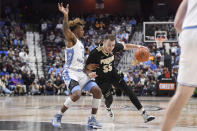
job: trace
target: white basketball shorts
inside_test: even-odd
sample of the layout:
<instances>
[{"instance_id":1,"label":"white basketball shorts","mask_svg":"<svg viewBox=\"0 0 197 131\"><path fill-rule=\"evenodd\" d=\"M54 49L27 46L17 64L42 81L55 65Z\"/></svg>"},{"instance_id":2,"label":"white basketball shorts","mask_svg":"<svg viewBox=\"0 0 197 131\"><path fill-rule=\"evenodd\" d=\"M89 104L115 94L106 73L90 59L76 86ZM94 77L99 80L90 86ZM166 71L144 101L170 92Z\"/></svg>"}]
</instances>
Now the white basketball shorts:
<instances>
[{"instance_id":1,"label":"white basketball shorts","mask_svg":"<svg viewBox=\"0 0 197 131\"><path fill-rule=\"evenodd\" d=\"M181 48L181 52L179 64L179 68L177 81L180 85L184 86L197 87L197 28L189 28L191 29L186 29L182 31L179 37L179 44Z\"/></svg>"}]
</instances>

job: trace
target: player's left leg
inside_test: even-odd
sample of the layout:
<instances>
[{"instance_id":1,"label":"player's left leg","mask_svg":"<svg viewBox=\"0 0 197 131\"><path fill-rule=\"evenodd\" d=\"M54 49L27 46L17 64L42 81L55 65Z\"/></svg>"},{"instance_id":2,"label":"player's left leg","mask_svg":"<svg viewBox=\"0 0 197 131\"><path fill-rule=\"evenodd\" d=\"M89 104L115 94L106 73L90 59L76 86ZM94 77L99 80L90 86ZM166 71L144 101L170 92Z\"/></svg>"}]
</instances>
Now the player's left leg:
<instances>
[{"instance_id":1,"label":"player's left leg","mask_svg":"<svg viewBox=\"0 0 197 131\"><path fill-rule=\"evenodd\" d=\"M111 108L111 106L113 102L113 98L111 90L112 90L112 86L111 82L107 81L109 82L106 81L105 82L99 83L97 83L99 86L102 92L103 96L105 100L105 104L106 108L107 111L109 116L113 119L114 119L114 114Z\"/></svg>"},{"instance_id":2,"label":"player's left leg","mask_svg":"<svg viewBox=\"0 0 197 131\"><path fill-rule=\"evenodd\" d=\"M145 110L137 97L134 93L131 88L130 89L124 80L122 76L122 75L117 73L116 76L116 80L114 81L114 85L115 87L120 89L124 91L129 98L130 100L134 105L141 113L144 119L144 121L145 123L151 121L155 119L155 117L147 114L146 110Z\"/></svg>"},{"instance_id":3,"label":"player's left leg","mask_svg":"<svg viewBox=\"0 0 197 131\"><path fill-rule=\"evenodd\" d=\"M96 117L97 111L100 105L102 93L101 94L101 89L99 88L95 82L90 80L90 81L87 82L84 86L82 90L88 91L93 94L92 104L92 108L91 117L89 117L88 122L88 126L92 127L93 128L102 128L102 126L97 122ZM82 81L81 83L83 83Z\"/></svg>"},{"instance_id":4,"label":"player's left leg","mask_svg":"<svg viewBox=\"0 0 197 131\"><path fill-rule=\"evenodd\" d=\"M191 87L183 86L178 85L177 91L176 92L172 99L170 101L165 114L164 116L164 120L162 124L162 131L171 131L172 127L175 125L179 115L180 115L182 109L192 95L194 91L195 88Z\"/></svg>"},{"instance_id":5,"label":"player's left leg","mask_svg":"<svg viewBox=\"0 0 197 131\"><path fill-rule=\"evenodd\" d=\"M78 82L72 79L71 79L69 83L68 89L69 88L71 94L65 101L62 107L61 106L61 110L57 112L57 113L52 120L52 125L55 127L61 128L61 121L63 114L67 111L70 106L80 98L81 94L81 89Z\"/></svg>"}]
</instances>

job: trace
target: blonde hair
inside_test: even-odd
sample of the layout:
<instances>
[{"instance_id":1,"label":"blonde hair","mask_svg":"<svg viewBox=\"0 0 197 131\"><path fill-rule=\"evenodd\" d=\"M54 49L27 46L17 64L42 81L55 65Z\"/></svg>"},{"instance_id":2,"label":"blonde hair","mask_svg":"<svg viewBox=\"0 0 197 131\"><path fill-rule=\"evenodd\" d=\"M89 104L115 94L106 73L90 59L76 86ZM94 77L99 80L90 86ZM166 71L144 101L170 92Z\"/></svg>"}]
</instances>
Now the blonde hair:
<instances>
[{"instance_id":1,"label":"blonde hair","mask_svg":"<svg viewBox=\"0 0 197 131\"><path fill-rule=\"evenodd\" d=\"M79 18L76 18L76 19L69 21L69 26L72 32L77 26L81 25L82 26L86 23L84 21Z\"/></svg>"}]
</instances>

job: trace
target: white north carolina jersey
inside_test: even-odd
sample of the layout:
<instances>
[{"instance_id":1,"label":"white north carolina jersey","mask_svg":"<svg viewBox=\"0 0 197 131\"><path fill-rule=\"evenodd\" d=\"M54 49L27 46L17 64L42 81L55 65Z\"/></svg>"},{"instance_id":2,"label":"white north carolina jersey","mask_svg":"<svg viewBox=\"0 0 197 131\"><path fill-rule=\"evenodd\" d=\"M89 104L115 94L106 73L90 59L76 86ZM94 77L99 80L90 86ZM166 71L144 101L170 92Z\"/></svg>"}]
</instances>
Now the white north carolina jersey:
<instances>
[{"instance_id":1,"label":"white north carolina jersey","mask_svg":"<svg viewBox=\"0 0 197 131\"><path fill-rule=\"evenodd\" d=\"M197 25L197 0L188 0L187 3L187 8L186 15L184 19L184 21L182 27L182 28L186 27L195 26Z\"/></svg>"},{"instance_id":2,"label":"white north carolina jersey","mask_svg":"<svg viewBox=\"0 0 197 131\"><path fill-rule=\"evenodd\" d=\"M84 47L81 41L77 39L77 40L76 44L72 47L70 48L66 48L65 51L65 62L64 69L62 73L63 80L64 80L68 89L71 80L74 80L78 82L80 87L83 88L84 86L90 79L83 71L84 65Z\"/></svg>"},{"instance_id":3,"label":"white north carolina jersey","mask_svg":"<svg viewBox=\"0 0 197 131\"><path fill-rule=\"evenodd\" d=\"M65 64L64 68L74 70L83 70L84 66L84 47L81 41L77 39L77 40L76 44L72 47L70 48L66 48L65 51Z\"/></svg>"}]
</instances>

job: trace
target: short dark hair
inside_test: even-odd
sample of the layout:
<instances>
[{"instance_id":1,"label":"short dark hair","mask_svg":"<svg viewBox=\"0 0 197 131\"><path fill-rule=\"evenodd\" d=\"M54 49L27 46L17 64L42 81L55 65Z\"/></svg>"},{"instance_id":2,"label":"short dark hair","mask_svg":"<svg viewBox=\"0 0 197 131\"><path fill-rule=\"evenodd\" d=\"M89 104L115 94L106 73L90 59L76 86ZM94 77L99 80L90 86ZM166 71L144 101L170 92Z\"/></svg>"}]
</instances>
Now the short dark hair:
<instances>
[{"instance_id":1,"label":"short dark hair","mask_svg":"<svg viewBox=\"0 0 197 131\"><path fill-rule=\"evenodd\" d=\"M115 35L111 34L107 34L106 36L105 34L105 40L106 40L110 39L108 40L113 41L115 40Z\"/></svg>"}]
</instances>

